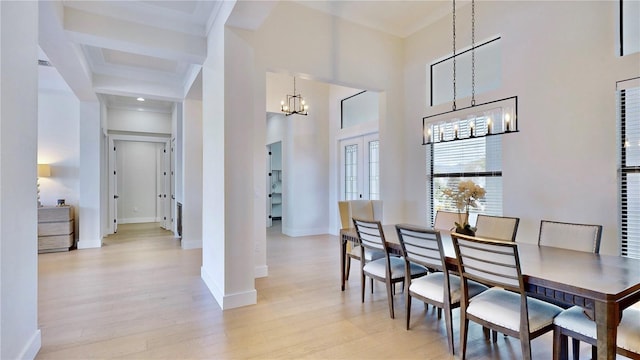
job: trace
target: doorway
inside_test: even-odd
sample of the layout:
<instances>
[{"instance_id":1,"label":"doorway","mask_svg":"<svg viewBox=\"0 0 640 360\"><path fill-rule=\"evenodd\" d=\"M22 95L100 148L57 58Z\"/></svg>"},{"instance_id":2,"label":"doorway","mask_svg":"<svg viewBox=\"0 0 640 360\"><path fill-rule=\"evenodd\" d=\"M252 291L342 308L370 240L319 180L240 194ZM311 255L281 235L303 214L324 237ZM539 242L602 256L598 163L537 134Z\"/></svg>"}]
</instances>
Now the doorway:
<instances>
[{"instance_id":1,"label":"doorway","mask_svg":"<svg viewBox=\"0 0 640 360\"><path fill-rule=\"evenodd\" d=\"M109 233L113 234L117 232L119 224L136 223L157 223L163 229L171 230L173 222L171 207L172 182L170 155L171 144L169 138L137 136L112 135L108 137L110 147L108 164L109 202Z\"/></svg>"},{"instance_id":2,"label":"doorway","mask_svg":"<svg viewBox=\"0 0 640 360\"><path fill-rule=\"evenodd\" d=\"M380 199L379 166L379 141L377 133L340 140L341 163L340 170L340 200L354 200L359 199L376 200Z\"/></svg>"},{"instance_id":3,"label":"doorway","mask_svg":"<svg viewBox=\"0 0 640 360\"><path fill-rule=\"evenodd\" d=\"M273 226L273 222L282 220L283 193L282 186L282 142L278 141L267 146L267 154L268 152L267 165L267 227Z\"/></svg>"}]
</instances>

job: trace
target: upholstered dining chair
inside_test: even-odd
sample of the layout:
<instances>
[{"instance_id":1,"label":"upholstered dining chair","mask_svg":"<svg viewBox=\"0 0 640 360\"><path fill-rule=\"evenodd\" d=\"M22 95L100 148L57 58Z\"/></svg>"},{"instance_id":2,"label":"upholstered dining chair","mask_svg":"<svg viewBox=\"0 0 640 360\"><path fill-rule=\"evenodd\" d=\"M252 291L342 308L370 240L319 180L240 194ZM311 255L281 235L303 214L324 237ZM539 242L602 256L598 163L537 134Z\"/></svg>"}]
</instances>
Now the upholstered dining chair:
<instances>
[{"instance_id":1,"label":"upholstered dining chair","mask_svg":"<svg viewBox=\"0 0 640 360\"><path fill-rule=\"evenodd\" d=\"M562 222L546 220L541 220L540 227L538 244L540 245L556 247L598 254L600 246L602 229L602 225L583 224ZM572 352L575 360L579 359L579 350L580 344L579 339L573 337L572 344ZM572 318L568 317L564 320L564 323L570 322Z\"/></svg>"},{"instance_id":2,"label":"upholstered dining chair","mask_svg":"<svg viewBox=\"0 0 640 360\"><path fill-rule=\"evenodd\" d=\"M495 216L479 214L476 221L476 230L475 235L478 237L509 241L515 241L515 239L519 223L519 218L513 217Z\"/></svg>"},{"instance_id":3,"label":"upholstered dining chair","mask_svg":"<svg viewBox=\"0 0 640 360\"><path fill-rule=\"evenodd\" d=\"M345 201L339 201L338 204L341 222L341 229L353 228L353 218L382 221L383 213L382 200L349 200ZM360 261L361 251L359 243L349 242L347 245L345 261L345 274L343 275L345 280L349 279L351 261L352 259ZM368 250L365 253L366 261L378 259L384 257L383 253L379 251L372 252Z\"/></svg>"},{"instance_id":4,"label":"upholstered dining chair","mask_svg":"<svg viewBox=\"0 0 640 360\"><path fill-rule=\"evenodd\" d=\"M452 240L458 261L460 275L462 279L462 293L460 317L461 355L463 360L466 356L466 349L469 320L491 329L520 339L523 359L531 359L531 340L553 329L553 318L562 311L562 308L534 298L527 297L525 289L516 242L491 240L451 233ZM491 288L473 297L469 296L469 284L471 280L483 283Z\"/></svg>"},{"instance_id":5,"label":"upholstered dining chair","mask_svg":"<svg viewBox=\"0 0 640 360\"><path fill-rule=\"evenodd\" d=\"M447 211L441 210L437 210L433 226L434 229L442 231L450 231L455 228L455 223L459 221L459 214L456 212Z\"/></svg>"},{"instance_id":6,"label":"upholstered dining chair","mask_svg":"<svg viewBox=\"0 0 640 360\"><path fill-rule=\"evenodd\" d=\"M402 257L389 255L387 245L380 221L368 221L355 218L353 220L361 246L361 256L365 261L361 261L361 299L364 303L365 285L365 277L383 282L386 286L390 317L394 319L394 306L392 288L396 283L405 281L405 261ZM413 278L426 275L428 270L420 265L410 264L407 277ZM380 251L384 253L384 257L380 259L367 261L363 254L367 250L374 251Z\"/></svg>"},{"instance_id":7,"label":"upholstered dining chair","mask_svg":"<svg viewBox=\"0 0 640 360\"><path fill-rule=\"evenodd\" d=\"M454 274L450 274L446 266L444 252L441 237L439 231L408 225L395 225L405 261L405 274L409 274L408 270L412 263L420 265L430 269L435 269L439 271L413 279L407 275L405 281L408 289L405 293L406 313L406 329L410 330L411 300L414 298L443 310L445 314L445 323L447 331L449 351L454 355L454 348L452 318L452 309L459 307L461 295L460 278ZM468 294L472 297L488 289L485 285L469 281Z\"/></svg>"},{"instance_id":8,"label":"upholstered dining chair","mask_svg":"<svg viewBox=\"0 0 640 360\"><path fill-rule=\"evenodd\" d=\"M546 246L556 247L574 250L594 253L598 254L601 240L602 225L598 225L571 223L546 220L541 220L539 234L538 244Z\"/></svg>"},{"instance_id":9,"label":"upholstered dining chair","mask_svg":"<svg viewBox=\"0 0 640 360\"><path fill-rule=\"evenodd\" d=\"M592 345L592 359L597 359L596 336L596 323L584 314L582 307L575 306L561 312L554 320L553 355L554 359L567 359L567 336L571 337L575 340L587 342ZM617 330L617 337L616 341L618 354L634 359L640 359L640 302L634 306L625 309ZM574 348L573 359L579 360L579 352L576 353Z\"/></svg>"}]
</instances>

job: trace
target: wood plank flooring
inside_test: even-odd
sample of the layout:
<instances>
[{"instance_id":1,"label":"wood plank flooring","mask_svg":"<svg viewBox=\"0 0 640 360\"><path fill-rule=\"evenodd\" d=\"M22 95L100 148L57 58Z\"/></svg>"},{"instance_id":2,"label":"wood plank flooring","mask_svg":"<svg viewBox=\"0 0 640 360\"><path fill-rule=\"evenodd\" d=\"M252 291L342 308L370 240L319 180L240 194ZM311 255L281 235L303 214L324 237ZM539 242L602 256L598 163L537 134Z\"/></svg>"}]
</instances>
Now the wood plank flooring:
<instances>
[{"instance_id":1,"label":"wood plank flooring","mask_svg":"<svg viewBox=\"0 0 640 360\"><path fill-rule=\"evenodd\" d=\"M368 287L364 304L360 302L358 263L353 264L347 290L340 292L338 237L327 235L290 238L280 234L278 225L268 229L268 255L269 277L256 280L259 304L222 312L200 278L201 250L182 250L178 240L155 224L130 224L121 226L118 233L105 239L103 248L39 255L39 326L42 331L42 347L36 359L371 359L454 359L447 350L444 322L431 307L427 311L419 301L413 301L411 331L404 330L405 315L403 294L399 290L395 297L396 319L389 318L384 285L376 283L373 296ZM519 340L500 336L496 345L485 341L480 326L471 323L467 359L521 359ZM551 359L551 334L533 341L534 359ZM457 329L458 310L454 314L454 324ZM587 359L588 349L583 346L583 356Z\"/></svg>"}]
</instances>

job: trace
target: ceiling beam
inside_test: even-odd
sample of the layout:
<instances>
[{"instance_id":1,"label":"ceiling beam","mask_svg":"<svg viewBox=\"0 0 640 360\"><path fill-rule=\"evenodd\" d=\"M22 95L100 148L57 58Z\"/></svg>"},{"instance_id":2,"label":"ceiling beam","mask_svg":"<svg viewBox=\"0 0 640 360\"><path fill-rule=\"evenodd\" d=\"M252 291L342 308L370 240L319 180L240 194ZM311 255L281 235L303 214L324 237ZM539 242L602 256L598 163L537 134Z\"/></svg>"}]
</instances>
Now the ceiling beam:
<instances>
[{"instance_id":1,"label":"ceiling beam","mask_svg":"<svg viewBox=\"0 0 640 360\"><path fill-rule=\"evenodd\" d=\"M72 8L64 7L64 29L74 42L82 44L112 49L132 53L168 59L195 64L202 64L206 57L206 37L188 34L127 21L86 12Z\"/></svg>"}]
</instances>

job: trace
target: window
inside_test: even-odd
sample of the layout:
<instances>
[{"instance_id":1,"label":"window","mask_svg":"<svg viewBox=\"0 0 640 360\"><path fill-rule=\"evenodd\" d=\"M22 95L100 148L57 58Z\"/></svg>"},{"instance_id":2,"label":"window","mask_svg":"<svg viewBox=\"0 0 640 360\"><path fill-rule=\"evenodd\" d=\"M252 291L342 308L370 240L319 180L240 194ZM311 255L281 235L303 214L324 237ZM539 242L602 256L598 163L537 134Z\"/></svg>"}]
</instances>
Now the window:
<instances>
[{"instance_id":1,"label":"window","mask_svg":"<svg viewBox=\"0 0 640 360\"><path fill-rule=\"evenodd\" d=\"M632 80L617 83L618 90L617 95L620 149L620 194L621 226L621 255L640 259L640 77Z\"/></svg>"},{"instance_id":2,"label":"window","mask_svg":"<svg viewBox=\"0 0 640 360\"><path fill-rule=\"evenodd\" d=\"M455 187L460 181L471 180L485 188L486 192L485 199L481 200L478 208L469 210L474 215L478 213L502 216L502 164L501 149L502 145L501 136L488 136L490 137L475 138L451 142L437 143L427 146L428 167L430 171L428 185L428 192L430 196L431 222L432 224L437 210L457 211L455 205L450 200L443 197L442 190L448 187ZM470 217L475 220L475 215Z\"/></svg>"},{"instance_id":3,"label":"window","mask_svg":"<svg viewBox=\"0 0 640 360\"><path fill-rule=\"evenodd\" d=\"M378 120L379 102L379 93L368 91L363 91L341 100L341 129L357 126L357 125Z\"/></svg>"}]
</instances>

